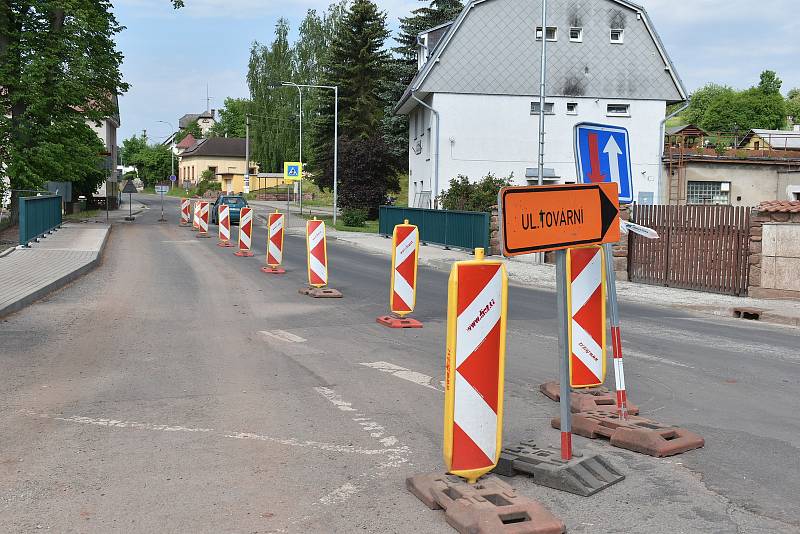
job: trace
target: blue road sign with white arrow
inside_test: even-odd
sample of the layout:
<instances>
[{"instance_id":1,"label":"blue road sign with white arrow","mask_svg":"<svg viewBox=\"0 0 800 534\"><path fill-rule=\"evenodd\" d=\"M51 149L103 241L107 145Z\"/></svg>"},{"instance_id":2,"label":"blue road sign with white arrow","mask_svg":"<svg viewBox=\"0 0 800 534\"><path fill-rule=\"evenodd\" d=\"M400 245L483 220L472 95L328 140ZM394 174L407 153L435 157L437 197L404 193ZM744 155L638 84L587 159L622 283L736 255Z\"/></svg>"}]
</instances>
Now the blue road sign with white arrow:
<instances>
[{"instance_id":1,"label":"blue road sign with white arrow","mask_svg":"<svg viewBox=\"0 0 800 534\"><path fill-rule=\"evenodd\" d=\"M629 137L627 129L621 127L589 123L580 123L575 126L575 151L578 179L580 183L615 182L619 184L619 203L631 203L633 199L633 191Z\"/></svg>"}]
</instances>

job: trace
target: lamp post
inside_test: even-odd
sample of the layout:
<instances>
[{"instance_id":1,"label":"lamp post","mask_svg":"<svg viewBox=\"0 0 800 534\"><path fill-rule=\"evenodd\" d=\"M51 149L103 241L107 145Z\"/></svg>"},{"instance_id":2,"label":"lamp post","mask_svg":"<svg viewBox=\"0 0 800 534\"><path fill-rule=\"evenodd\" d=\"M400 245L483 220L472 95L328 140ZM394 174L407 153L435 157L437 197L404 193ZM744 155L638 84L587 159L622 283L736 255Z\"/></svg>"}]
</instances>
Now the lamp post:
<instances>
[{"instance_id":1,"label":"lamp post","mask_svg":"<svg viewBox=\"0 0 800 534\"><path fill-rule=\"evenodd\" d=\"M171 157L171 176L175 174L174 168L175 158L175 154L174 150L175 146L174 137L175 132L174 128L170 122L162 120L158 120L157 122L167 124L170 128L173 134L172 142L170 147ZM170 189L172 189L173 183L172 180L170 184Z\"/></svg>"},{"instance_id":2,"label":"lamp post","mask_svg":"<svg viewBox=\"0 0 800 534\"><path fill-rule=\"evenodd\" d=\"M293 82L280 82L284 86L293 86L297 88L300 94L300 160L301 164L300 199L300 209L302 215L302 95L301 88L329 89L334 91L334 146L333 179L333 223L335 228L337 219L338 203L338 86L334 86L310 84L297 84Z\"/></svg>"}]
</instances>

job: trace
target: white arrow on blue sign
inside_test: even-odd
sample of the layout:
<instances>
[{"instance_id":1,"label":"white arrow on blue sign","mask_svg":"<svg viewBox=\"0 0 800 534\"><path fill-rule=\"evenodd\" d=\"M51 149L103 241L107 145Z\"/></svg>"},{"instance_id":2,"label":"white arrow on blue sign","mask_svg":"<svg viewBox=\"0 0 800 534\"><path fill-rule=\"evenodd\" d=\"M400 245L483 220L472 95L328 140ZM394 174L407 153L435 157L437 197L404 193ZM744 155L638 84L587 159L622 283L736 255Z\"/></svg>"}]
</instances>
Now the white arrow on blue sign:
<instances>
[{"instance_id":1,"label":"white arrow on blue sign","mask_svg":"<svg viewBox=\"0 0 800 534\"><path fill-rule=\"evenodd\" d=\"M575 126L575 151L578 179L580 183L615 182L619 184L619 203L631 203L633 199L633 189L629 137L627 129L621 127L589 123L580 123Z\"/></svg>"}]
</instances>

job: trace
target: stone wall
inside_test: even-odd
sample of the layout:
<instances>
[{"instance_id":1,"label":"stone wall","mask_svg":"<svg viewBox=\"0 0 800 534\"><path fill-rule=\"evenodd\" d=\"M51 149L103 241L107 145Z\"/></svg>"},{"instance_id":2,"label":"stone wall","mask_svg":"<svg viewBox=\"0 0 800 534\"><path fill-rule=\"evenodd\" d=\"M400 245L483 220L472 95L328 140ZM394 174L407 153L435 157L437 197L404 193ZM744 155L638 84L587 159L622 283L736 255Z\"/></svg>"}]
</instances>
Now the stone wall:
<instances>
[{"instance_id":1,"label":"stone wall","mask_svg":"<svg viewBox=\"0 0 800 534\"><path fill-rule=\"evenodd\" d=\"M750 266L748 294L752 297L761 298L800 298L800 222L800 201L765 202L753 210L751 227L748 259Z\"/></svg>"}]
</instances>

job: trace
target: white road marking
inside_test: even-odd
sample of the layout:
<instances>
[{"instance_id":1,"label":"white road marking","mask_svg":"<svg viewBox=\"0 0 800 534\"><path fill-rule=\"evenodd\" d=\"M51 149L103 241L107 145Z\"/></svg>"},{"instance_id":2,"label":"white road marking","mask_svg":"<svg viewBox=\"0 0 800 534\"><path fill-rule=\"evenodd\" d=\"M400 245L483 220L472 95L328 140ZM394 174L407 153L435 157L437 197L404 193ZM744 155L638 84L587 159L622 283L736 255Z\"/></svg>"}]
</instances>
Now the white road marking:
<instances>
[{"instance_id":1,"label":"white road marking","mask_svg":"<svg viewBox=\"0 0 800 534\"><path fill-rule=\"evenodd\" d=\"M307 440L300 440L293 438L283 438L247 432L218 431L212 428L196 428L179 425L156 424L133 421L79 416L65 416L45 414L29 411L21 412L28 416L65 422L104 427L109 428L169 432L206 433L218 437L231 439L264 441L292 447L311 448L330 452L362 454L367 456L382 455L387 455L387 461L392 461L394 455L408 453L407 447L391 448L397 441L392 442L381 440L383 448L375 449L366 449L352 446Z\"/></svg>"},{"instance_id":2,"label":"white road marking","mask_svg":"<svg viewBox=\"0 0 800 534\"><path fill-rule=\"evenodd\" d=\"M441 389L434 386L434 378L430 376L410 370L406 368L384 361L376 362L362 362L361 365L394 375L396 377L415 383L424 387L438 391L443 391L443 385Z\"/></svg>"},{"instance_id":3,"label":"white road marking","mask_svg":"<svg viewBox=\"0 0 800 534\"><path fill-rule=\"evenodd\" d=\"M200 242L196 240L164 240L166 241L161 241L162 244L199 244Z\"/></svg>"},{"instance_id":4,"label":"white road marking","mask_svg":"<svg viewBox=\"0 0 800 534\"><path fill-rule=\"evenodd\" d=\"M340 411L357 411L352 407L351 403L343 401L341 397L332 390L326 387L315 387L314 389L328 400L337 407Z\"/></svg>"},{"instance_id":5,"label":"white road marking","mask_svg":"<svg viewBox=\"0 0 800 534\"><path fill-rule=\"evenodd\" d=\"M337 504L345 501L360 491L360 488L350 483L346 483L319 499L319 503L325 505Z\"/></svg>"},{"instance_id":6,"label":"white road marking","mask_svg":"<svg viewBox=\"0 0 800 534\"><path fill-rule=\"evenodd\" d=\"M623 357L631 357L634 359L638 359L660 363L680 367L692 369L694 368L693 366L664 358L632 350L623 349Z\"/></svg>"},{"instance_id":7,"label":"white road marking","mask_svg":"<svg viewBox=\"0 0 800 534\"><path fill-rule=\"evenodd\" d=\"M306 339L286 331L282 330L274 330L272 331L258 331L264 335L276 339L287 342L298 343L302 343L307 341Z\"/></svg>"}]
</instances>

